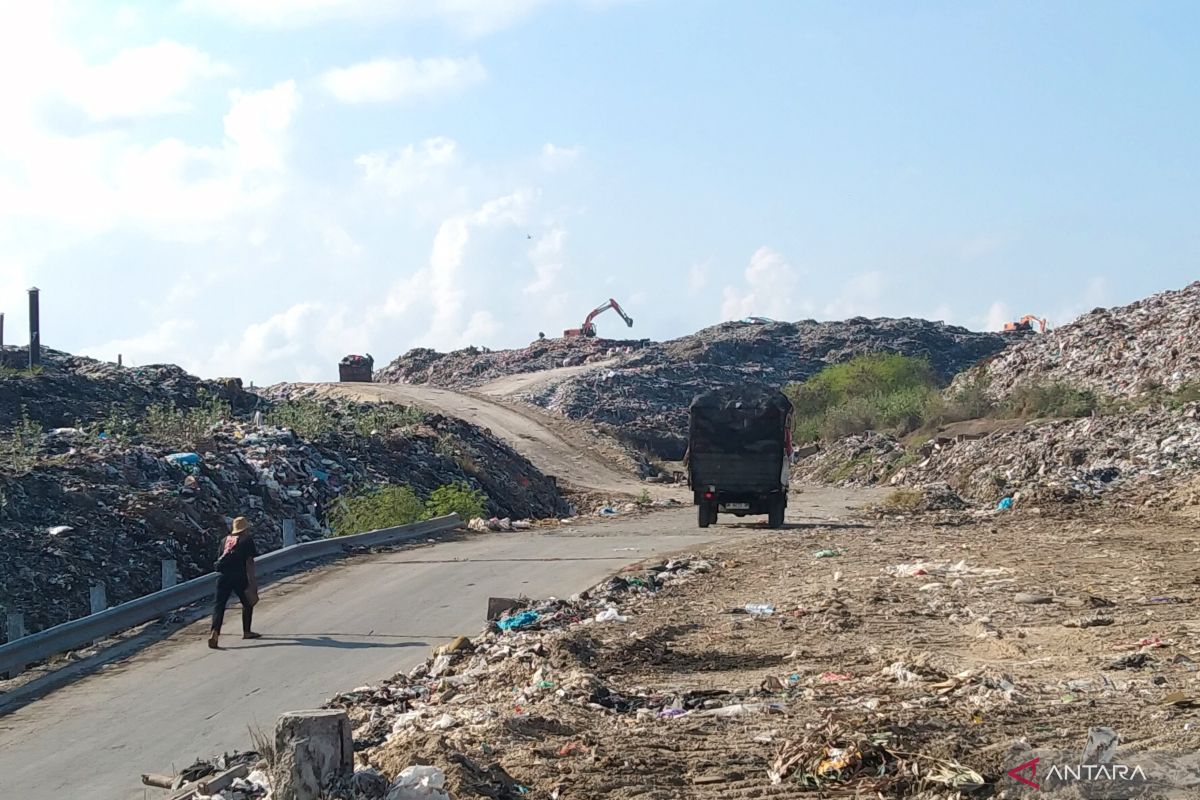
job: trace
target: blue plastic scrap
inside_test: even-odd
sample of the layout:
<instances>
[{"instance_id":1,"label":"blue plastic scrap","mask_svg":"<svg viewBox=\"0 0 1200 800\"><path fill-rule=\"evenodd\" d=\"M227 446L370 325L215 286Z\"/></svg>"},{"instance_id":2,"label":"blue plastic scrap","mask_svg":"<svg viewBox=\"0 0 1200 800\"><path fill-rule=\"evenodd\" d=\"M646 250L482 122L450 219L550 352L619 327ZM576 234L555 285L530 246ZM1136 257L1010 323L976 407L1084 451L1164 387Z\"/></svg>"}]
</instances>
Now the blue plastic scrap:
<instances>
[{"instance_id":1,"label":"blue plastic scrap","mask_svg":"<svg viewBox=\"0 0 1200 800\"><path fill-rule=\"evenodd\" d=\"M165 457L167 461L177 465L186 466L196 465L201 461L200 457L197 453L191 452L189 453L177 453L171 454Z\"/></svg>"},{"instance_id":2,"label":"blue plastic scrap","mask_svg":"<svg viewBox=\"0 0 1200 800\"><path fill-rule=\"evenodd\" d=\"M538 612L530 610L499 620L496 624L499 628L506 631L518 630L533 624L540 618Z\"/></svg>"},{"instance_id":3,"label":"blue plastic scrap","mask_svg":"<svg viewBox=\"0 0 1200 800\"><path fill-rule=\"evenodd\" d=\"M1012 509L1013 503L1013 497L1005 497L999 501L997 506L997 510L1003 511Z\"/></svg>"}]
</instances>

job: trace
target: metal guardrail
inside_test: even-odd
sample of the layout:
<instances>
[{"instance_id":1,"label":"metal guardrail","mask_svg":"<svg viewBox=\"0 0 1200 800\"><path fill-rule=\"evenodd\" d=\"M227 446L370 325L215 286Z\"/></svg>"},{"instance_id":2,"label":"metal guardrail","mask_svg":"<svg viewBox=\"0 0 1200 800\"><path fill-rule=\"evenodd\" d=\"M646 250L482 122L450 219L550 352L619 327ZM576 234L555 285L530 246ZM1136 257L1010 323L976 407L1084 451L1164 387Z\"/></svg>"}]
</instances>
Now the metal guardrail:
<instances>
[{"instance_id":1,"label":"metal guardrail","mask_svg":"<svg viewBox=\"0 0 1200 800\"><path fill-rule=\"evenodd\" d=\"M125 629L157 619L176 609L199 602L215 593L216 573L209 574L113 607L106 610L40 631L0 646L0 675L21 672L27 665L82 646ZM378 546L400 542L451 529L462 523L456 513L423 522L347 536L329 538L293 545L255 558L256 571L263 575L282 570L308 560L342 554L351 548Z\"/></svg>"}]
</instances>

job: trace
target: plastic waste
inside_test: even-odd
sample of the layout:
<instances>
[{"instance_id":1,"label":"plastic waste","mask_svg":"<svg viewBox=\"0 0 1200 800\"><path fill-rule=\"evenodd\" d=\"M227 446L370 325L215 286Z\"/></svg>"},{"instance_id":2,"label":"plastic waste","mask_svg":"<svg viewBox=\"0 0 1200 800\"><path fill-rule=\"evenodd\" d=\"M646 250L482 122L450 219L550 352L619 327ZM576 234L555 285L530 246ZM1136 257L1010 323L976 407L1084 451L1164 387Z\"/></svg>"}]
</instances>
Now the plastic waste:
<instances>
[{"instance_id":1,"label":"plastic waste","mask_svg":"<svg viewBox=\"0 0 1200 800\"><path fill-rule=\"evenodd\" d=\"M74 530L73 526L63 525L59 525L47 529L47 535L56 536Z\"/></svg>"},{"instance_id":2,"label":"plastic waste","mask_svg":"<svg viewBox=\"0 0 1200 800\"><path fill-rule=\"evenodd\" d=\"M536 611L528 610L497 621L497 625L501 630L508 631L518 630L533 624L541 617Z\"/></svg>"},{"instance_id":3,"label":"plastic waste","mask_svg":"<svg viewBox=\"0 0 1200 800\"><path fill-rule=\"evenodd\" d=\"M832 549L823 549L818 551L814 555L815 558L827 558L840 556L843 551Z\"/></svg>"},{"instance_id":4,"label":"plastic waste","mask_svg":"<svg viewBox=\"0 0 1200 800\"><path fill-rule=\"evenodd\" d=\"M1000 511L1010 510L1013 506L1013 497L1005 497L999 501L996 508Z\"/></svg>"},{"instance_id":5,"label":"plastic waste","mask_svg":"<svg viewBox=\"0 0 1200 800\"><path fill-rule=\"evenodd\" d=\"M168 455L164 459L171 463L182 466L190 466L198 464L201 460L199 454L192 452L186 453L176 453Z\"/></svg>"},{"instance_id":6,"label":"plastic waste","mask_svg":"<svg viewBox=\"0 0 1200 800\"><path fill-rule=\"evenodd\" d=\"M595 621L599 623L610 622L619 622L623 623L628 621L628 617L621 615L615 607L609 607L596 614Z\"/></svg>"},{"instance_id":7,"label":"plastic waste","mask_svg":"<svg viewBox=\"0 0 1200 800\"><path fill-rule=\"evenodd\" d=\"M444 714L432 723L431 728L435 730L448 730L456 726L457 722L453 717L448 714Z\"/></svg>"},{"instance_id":8,"label":"plastic waste","mask_svg":"<svg viewBox=\"0 0 1200 800\"><path fill-rule=\"evenodd\" d=\"M449 800L448 794L444 791L445 775L439 768L431 766L411 766L402 771L386 795L386 800Z\"/></svg>"},{"instance_id":9,"label":"plastic waste","mask_svg":"<svg viewBox=\"0 0 1200 800\"><path fill-rule=\"evenodd\" d=\"M775 608L773 604L765 603L749 603L744 606L745 612L753 616L768 616L775 613Z\"/></svg>"}]
</instances>

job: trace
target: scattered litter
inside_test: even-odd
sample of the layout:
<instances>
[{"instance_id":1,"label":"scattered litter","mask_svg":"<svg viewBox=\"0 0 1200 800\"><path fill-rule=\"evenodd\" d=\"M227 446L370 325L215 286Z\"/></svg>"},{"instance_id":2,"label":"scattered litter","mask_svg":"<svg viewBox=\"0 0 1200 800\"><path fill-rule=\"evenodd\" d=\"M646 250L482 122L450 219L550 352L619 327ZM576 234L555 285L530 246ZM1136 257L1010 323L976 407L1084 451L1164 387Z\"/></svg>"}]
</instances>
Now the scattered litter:
<instances>
[{"instance_id":1,"label":"scattered litter","mask_svg":"<svg viewBox=\"0 0 1200 800\"><path fill-rule=\"evenodd\" d=\"M996 509L999 511L1004 511L1011 510L1014 502L1012 497L1003 497L997 504Z\"/></svg>"},{"instance_id":2,"label":"scattered litter","mask_svg":"<svg viewBox=\"0 0 1200 800\"><path fill-rule=\"evenodd\" d=\"M756 617L769 616L775 614L775 605L768 603L749 603L744 606L745 613Z\"/></svg>"},{"instance_id":3,"label":"scattered litter","mask_svg":"<svg viewBox=\"0 0 1200 800\"><path fill-rule=\"evenodd\" d=\"M1014 595L1013 600L1016 604L1033 605L1038 605L1053 603L1053 597L1047 595L1030 593L1020 592Z\"/></svg>"},{"instance_id":4,"label":"scattered litter","mask_svg":"<svg viewBox=\"0 0 1200 800\"><path fill-rule=\"evenodd\" d=\"M815 558L830 558L839 556L843 554L844 550L832 549L828 548L817 551L814 555Z\"/></svg>"},{"instance_id":5,"label":"scattered litter","mask_svg":"<svg viewBox=\"0 0 1200 800\"><path fill-rule=\"evenodd\" d=\"M623 623L628 621L628 617L620 614L617 608L611 606L596 614L595 621L599 623L612 622L616 622Z\"/></svg>"},{"instance_id":6,"label":"scattered litter","mask_svg":"<svg viewBox=\"0 0 1200 800\"><path fill-rule=\"evenodd\" d=\"M508 631L518 630L529 626L537 622L540 617L537 611L527 610L511 616L498 620L496 624L501 630Z\"/></svg>"}]
</instances>

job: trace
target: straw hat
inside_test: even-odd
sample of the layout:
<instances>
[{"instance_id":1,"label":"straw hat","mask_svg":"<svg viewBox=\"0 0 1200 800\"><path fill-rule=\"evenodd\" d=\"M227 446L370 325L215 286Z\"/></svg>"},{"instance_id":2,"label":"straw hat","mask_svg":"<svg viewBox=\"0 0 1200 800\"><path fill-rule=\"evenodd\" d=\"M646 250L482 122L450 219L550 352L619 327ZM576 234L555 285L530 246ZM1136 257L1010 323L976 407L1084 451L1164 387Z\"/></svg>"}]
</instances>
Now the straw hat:
<instances>
[{"instance_id":1,"label":"straw hat","mask_svg":"<svg viewBox=\"0 0 1200 800\"><path fill-rule=\"evenodd\" d=\"M239 516L234 519L232 523L232 535L239 535L249 530L249 522L245 517Z\"/></svg>"}]
</instances>

